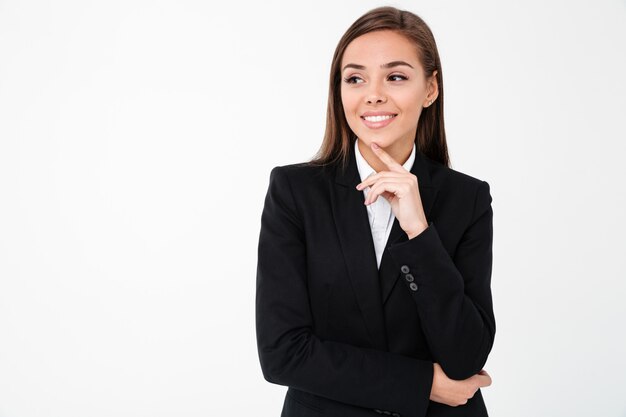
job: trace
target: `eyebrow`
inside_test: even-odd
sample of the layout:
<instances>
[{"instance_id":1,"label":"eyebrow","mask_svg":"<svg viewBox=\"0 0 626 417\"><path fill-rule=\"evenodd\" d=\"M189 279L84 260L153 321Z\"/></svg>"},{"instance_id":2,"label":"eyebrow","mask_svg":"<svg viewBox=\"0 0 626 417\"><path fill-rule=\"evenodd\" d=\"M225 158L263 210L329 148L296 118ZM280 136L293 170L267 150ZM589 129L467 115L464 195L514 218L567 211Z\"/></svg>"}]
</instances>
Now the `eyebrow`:
<instances>
[{"instance_id":1,"label":"eyebrow","mask_svg":"<svg viewBox=\"0 0 626 417\"><path fill-rule=\"evenodd\" d=\"M379 67L382 69L386 69L394 67L403 65L408 66L412 69L414 67L404 61L398 60L399 61L394 61L384 64L383 64ZM347 64L343 67L342 72L346 70L348 68L353 68L361 70L365 70L366 68L365 66L357 64L352 63L348 63L350 64Z\"/></svg>"}]
</instances>

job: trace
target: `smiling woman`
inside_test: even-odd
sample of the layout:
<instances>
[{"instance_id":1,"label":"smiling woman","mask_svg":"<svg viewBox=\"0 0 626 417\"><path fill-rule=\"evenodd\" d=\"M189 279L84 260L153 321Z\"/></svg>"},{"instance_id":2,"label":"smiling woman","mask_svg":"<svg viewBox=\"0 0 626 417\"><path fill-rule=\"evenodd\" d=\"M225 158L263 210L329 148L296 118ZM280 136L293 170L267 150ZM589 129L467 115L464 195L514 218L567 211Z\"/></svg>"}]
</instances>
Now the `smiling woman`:
<instances>
[{"instance_id":1,"label":"smiling woman","mask_svg":"<svg viewBox=\"0 0 626 417\"><path fill-rule=\"evenodd\" d=\"M490 284L492 260L492 200L488 183L450 168L443 119L443 87L441 66L434 38L428 26L415 14L389 6L373 9L355 21L338 43L331 66L326 133L315 160L272 168L262 215L258 251L256 299L256 332L261 369L267 381L289 387L282 410L282 417L338 415L345 417L371 416L375 413L394 416L488 416L480 388L491 385L491 378L483 368L495 340L495 325Z\"/></svg>"},{"instance_id":2,"label":"smiling woman","mask_svg":"<svg viewBox=\"0 0 626 417\"><path fill-rule=\"evenodd\" d=\"M343 56L341 94L343 109L349 127L360 140L359 148L365 159L372 162L372 166L377 172L383 169L370 150L371 143L375 142L386 150L394 159L404 162L411 151L416 135L418 120L423 108L436 99L438 91L436 73L427 78L421 65L414 43L403 34L390 30L382 30L366 33L353 40L346 48ZM402 60L392 60L401 56Z\"/></svg>"}]
</instances>

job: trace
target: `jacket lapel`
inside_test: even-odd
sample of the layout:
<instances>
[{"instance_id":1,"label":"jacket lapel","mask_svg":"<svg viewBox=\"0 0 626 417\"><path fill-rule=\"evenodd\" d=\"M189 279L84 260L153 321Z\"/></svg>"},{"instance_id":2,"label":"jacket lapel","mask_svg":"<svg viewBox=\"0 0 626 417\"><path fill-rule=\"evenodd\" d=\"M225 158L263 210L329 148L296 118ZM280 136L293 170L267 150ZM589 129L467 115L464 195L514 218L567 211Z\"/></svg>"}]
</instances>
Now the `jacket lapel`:
<instances>
[{"instance_id":1,"label":"jacket lapel","mask_svg":"<svg viewBox=\"0 0 626 417\"><path fill-rule=\"evenodd\" d=\"M354 151L354 142L352 142L348 164L343 171L338 164L335 173L335 185L331 194L331 203L334 220L347 267L349 277L364 319L373 347L380 350L387 350L387 341L383 305L401 272L391 259L386 248L382 257L380 272L377 265L374 246L366 207L363 203L364 199L363 191L355 188L360 181ZM411 172L417 176L421 199L427 219L438 189L432 186L425 156L416 148L416 156ZM408 241L408 236L401 228L397 219L395 218L386 247L393 242Z\"/></svg>"},{"instance_id":2,"label":"jacket lapel","mask_svg":"<svg viewBox=\"0 0 626 417\"><path fill-rule=\"evenodd\" d=\"M350 146L350 159L345 171L337 166L331 204L334 219L352 287L355 293L371 341L372 347L381 350L387 350L386 332L381 299L381 291L378 279L378 272L373 241L367 212L367 208L364 204L363 192L355 188L360 181L354 153L354 146Z\"/></svg>"}]
</instances>

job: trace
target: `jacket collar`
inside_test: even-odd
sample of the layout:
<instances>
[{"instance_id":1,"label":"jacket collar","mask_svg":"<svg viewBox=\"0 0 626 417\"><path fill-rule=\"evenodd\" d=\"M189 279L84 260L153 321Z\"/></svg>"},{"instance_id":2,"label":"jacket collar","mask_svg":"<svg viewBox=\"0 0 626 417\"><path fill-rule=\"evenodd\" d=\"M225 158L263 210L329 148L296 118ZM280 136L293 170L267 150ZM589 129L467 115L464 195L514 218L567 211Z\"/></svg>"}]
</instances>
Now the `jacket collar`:
<instances>
[{"instance_id":1,"label":"jacket collar","mask_svg":"<svg viewBox=\"0 0 626 417\"><path fill-rule=\"evenodd\" d=\"M359 193L363 192L354 188L360 181L356 164L356 160L354 144L354 139L353 139L349 148L349 159L345 169L342 170L339 164L337 164L335 175L335 182L342 185L353 188L355 192ZM431 187L431 178L428 168L429 162L426 156L416 147L415 154L415 159L410 171L412 173L417 176L420 190L422 186L427 187Z\"/></svg>"},{"instance_id":2,"label":"jacket collar","mask_svg":"<svg viewBox=\"0 0 626 417\"><path fill-rule=\"evenodd\" d=\"M381 261L381 268L379 272L369 221L362 191L355 188L360 181L356 160L354 142L351 142L349 160L344 170L338 163L335 169L335 184L333 188L331 205L336 228L351 282L374 348L387 350L387 343L383 307L400 273L399 268L391 260L386 248ZM418 179L418 186L422 203L427 220L438 190L431 181L429 167L431 163L423 153L416 149L414 162L410 170ZM401 228L396 217L393 224L386 247L391 243L397 243L408 240L408 236Z\"/></svg>"}]
</instances>

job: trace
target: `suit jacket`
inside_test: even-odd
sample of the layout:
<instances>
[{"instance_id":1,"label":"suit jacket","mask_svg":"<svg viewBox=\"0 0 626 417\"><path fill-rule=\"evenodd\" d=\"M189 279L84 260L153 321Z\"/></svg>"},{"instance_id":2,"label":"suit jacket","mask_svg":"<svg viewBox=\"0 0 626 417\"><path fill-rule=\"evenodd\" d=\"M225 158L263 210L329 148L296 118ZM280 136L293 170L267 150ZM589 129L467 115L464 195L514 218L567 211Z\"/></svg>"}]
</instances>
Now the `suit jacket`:
<instances>
[{"instance_id":1,"label":"suit jacket","mask_svg":"<svg viewBox=\"0 0 626 417\"><path fill-rule=\"evenodd\" d=\"M274 167L271 172L261 220L256 283L256 336L261 369L267 382L288 386L281 417L321 416L362 417L384 415L413 417L434 416L488 416L480 389L466 404L454 407L429 400L433 378L433 362L439 363L449 379L465 379L479 372L485 364L493 344L496 330L490 285L492 265L492 200L488 183L449 168L428 158L418 150L411 172L417 176L419 191L429 227L410 240L395 219L378 269L363 193L354 187L360 182L352 145L349 162L345 171L337 164L320 167L302 163Z\"/></svg>"}]
</instances>

